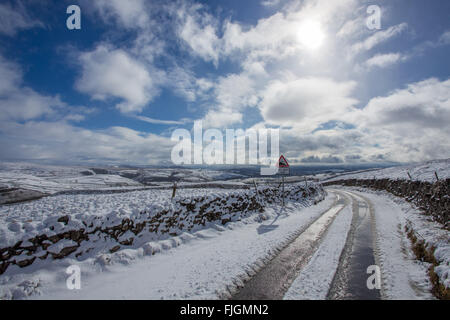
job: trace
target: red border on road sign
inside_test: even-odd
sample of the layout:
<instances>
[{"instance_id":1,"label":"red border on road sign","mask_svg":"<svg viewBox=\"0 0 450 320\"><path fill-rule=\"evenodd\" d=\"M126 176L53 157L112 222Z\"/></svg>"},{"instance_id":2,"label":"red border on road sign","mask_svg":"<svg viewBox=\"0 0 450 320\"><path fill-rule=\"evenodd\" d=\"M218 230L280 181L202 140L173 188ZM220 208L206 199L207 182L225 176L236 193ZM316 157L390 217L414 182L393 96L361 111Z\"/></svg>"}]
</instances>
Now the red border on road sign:
<instances>
[{"instance_id":1,"label":"red border on road sign","mask_svg":"<svg viewBox=\"0 0 450 320\"><path fill-rule=\"evenodd\" d=\"M289 168L289 164L286 159L283 155L281 155L278 162L278 167L283 168ZM280 163L282 159L283 159L286 164L287 165L280 165Z\"/></svg>"}]
</instances>

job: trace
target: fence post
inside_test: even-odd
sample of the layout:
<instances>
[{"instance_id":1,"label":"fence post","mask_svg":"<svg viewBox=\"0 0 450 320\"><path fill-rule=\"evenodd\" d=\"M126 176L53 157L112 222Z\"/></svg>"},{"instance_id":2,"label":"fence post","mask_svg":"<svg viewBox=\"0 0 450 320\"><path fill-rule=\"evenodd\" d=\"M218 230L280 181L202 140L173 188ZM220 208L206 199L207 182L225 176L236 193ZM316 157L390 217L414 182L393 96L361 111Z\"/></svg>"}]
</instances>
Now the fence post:
<instances>
[{"instance_id":1,"label":"fence post","mask_svg":"<svg viewBox=\"0 0 450 320\"><path fill-rule=\"evenodd\" d=\"M408 170L407 173L407 174L410 180L412 181L412 178Z\"/></svg>"},{"instance_id":2,"label":"fence post","mask_svg":"<svg viewBox=\"0 0 450 320\"><path fill-rule=\"evenodd\" d=\"M257 181L253 180L254 188L255 186L256 198L258 202L259 200L259 196L256 182Z\"/></svg>"},{"instance_id":3,"label":"fence post","mask_svg":"<svg viewBox=\"0 0 450 320\"><path fill-rule=\"evenodd\" d=\"M172 200L175 196L177 187L177 183L175 181L173 187Z\"/></svg>"},{"instance_id":4,"label":"fence post","mask_svg":"<svg viewBox=\"0 0 450 320\"><path fill-rule=\"evenodd\" d=\"M439 181L439 179L436 171L434 172L435 174L435 178L436 176L437 181Z\"/></svg>"}]
</instances>

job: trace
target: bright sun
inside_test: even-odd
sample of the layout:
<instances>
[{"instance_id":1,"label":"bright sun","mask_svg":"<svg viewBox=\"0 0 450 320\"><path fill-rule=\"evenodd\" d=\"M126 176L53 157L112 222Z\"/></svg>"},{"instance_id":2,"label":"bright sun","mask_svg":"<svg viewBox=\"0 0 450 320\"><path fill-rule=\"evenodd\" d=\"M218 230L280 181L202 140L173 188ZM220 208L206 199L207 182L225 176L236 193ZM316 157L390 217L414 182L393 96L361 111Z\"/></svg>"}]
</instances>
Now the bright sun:
<instances>
[{"instance_id":1,"label":"bright sun","mask_svg":"<svg viewBox=\"0 0 450 320\"><path fill-rule=\"evenodd\" d=\"M320 23L316 21L312 20L308 20L301 24L298 33L298 38L301 44L307 48L313 50L319 48L323 43L325 38L325 34L323 31Z\"/></svg>"}]
</instances>

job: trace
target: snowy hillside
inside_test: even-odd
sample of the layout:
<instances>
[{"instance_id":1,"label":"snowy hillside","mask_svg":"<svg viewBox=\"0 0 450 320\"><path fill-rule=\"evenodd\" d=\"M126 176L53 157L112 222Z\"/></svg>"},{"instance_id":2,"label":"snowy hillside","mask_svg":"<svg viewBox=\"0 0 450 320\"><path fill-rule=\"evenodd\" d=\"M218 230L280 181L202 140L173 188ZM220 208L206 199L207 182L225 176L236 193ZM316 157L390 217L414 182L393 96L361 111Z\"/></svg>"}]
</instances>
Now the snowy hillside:
<instances>
[{"instance_id":1,"label":"snowy hillside","mask_svg":"<svg viewBox=\"0 0 450 320\"><path fill-rule=\"evenodd\" d=\"M331 178L325 178L324 181L344 180L351 179L378 179L407 180L420 181L435 182L436 178L435 171L438 176L438 178L443 180L450 178L450 159L443 160L437 160L429 161L424 163L392 167L382 169L370 170L356 173L352 173L335 176ZM411 177L408 176L408 172Z\"/></svg>"},{"instance_id":2,"label":"snowy hillside","mask_svg":"<svg viewBox=\"0 0 450 320\"><path fill-rule=\"evenodd\" d=\"M227 172L203 169L157 168L146 168L134 169L114 167L104 167L102 168L74 166L56 166L25 163L12 163L4 162L0 164L0 188L19 188L38 191L43 193L52 194L60 191L73 190L83 190L104 189L126 187L137 187L145 185L159 185L164 182L171 183L175 181L193 183L235 179L244 177L243 175Z\"/></svg>"},{"instance_id":3,"label":"snowy hillside","mask_svg":"<svg viewBox=\"0 0 450 320\"><path fill-rule=\"evenodd\" d=\"M38 199L42 196L71 191L92 191L97 192L115 190L133 190L146 189L150 187L170 187L176 181L180 187L186 185L197 187L217 187L221 185L230 188L234 185L239 186L241 182L234 182L231 187L225 180L238 179L245 176L233 173L202 169L158 168L142 168L136 169L113 167L104 167L58 166L23 163L14 163L2 162L0 166L0 204Z\"/></svg>"},{"instance_id":4,"label":"snowy hillside","mask_svg":"<svg viewBox=\"0 0 450 320\"><path fill-rule=\"evenodd\" d=\"M228 172L203 169L188 169L172 168L160 169L147 168L145 169L130 170L130 169L117 171L117 173L125 177L129 177L144 184L153 184L159 182L171 182L175 181L188 182L203 182L223 180L236 179L244 177L243 175Z\"/></svg>"},{"instance_id":5,"label":"snowy hillside","mask_svg":"<svg viewBox=\"0 0 450 320\"><path fill-rule=\"evenodd\" d=\"M97 174L88 168L65 166L55 166L41 165L22 163L0 163L0 187L5 188L17 188L36 191L46 194L53 194L60 191L73 190L108 189L112 188L135 187L142 187L141 183L128 178L113 174Z\"/></svg>"}]
</instances>

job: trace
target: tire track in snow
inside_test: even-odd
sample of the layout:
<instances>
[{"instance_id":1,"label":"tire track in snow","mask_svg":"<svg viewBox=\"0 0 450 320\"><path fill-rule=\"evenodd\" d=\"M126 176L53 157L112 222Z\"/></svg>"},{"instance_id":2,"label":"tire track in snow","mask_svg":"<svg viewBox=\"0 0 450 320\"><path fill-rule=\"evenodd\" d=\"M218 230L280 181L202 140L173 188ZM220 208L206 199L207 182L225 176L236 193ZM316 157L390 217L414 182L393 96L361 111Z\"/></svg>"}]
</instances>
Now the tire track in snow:
<instances>
[{"instance_id":1,"label":"tire track in snow","mask_svg":"<svg viewBox=\"0 0 450 320\"><path fill-rule=\"evenodd\" d=\"M306 230L297 237L289 244L276 256L240 288L237 292L232 295L231 299L238 300L247 300L266 299L277 300L282 299L284 295L302 268L304 268L320 244L324 234L333 221L337 214L347 205L344 199L339 199L336 204L329 209L317 219L308 226Z\"/></svg>"},{"instance_id":2,"label":"tire track in snow","mask_svg":"<svg viewBox=\"0 0 450 320\"><path fill-rule=\"evenodd\" d=\"M367 281L368 277L367 268L374 265L379 265L376 253L375 239L376 239L374 216L373 209L369 201L350 192L344 192L352 201L353 216L351 228L346 241L335 276L331 284L327 299L336 300L350 299L351 300L379 300L382 296L381 290L374 289L370 290L367 286Z\"/></svg>"},{"instance_id":3,"label":"tire track in snow","mask_svg":"<svg viewBox=\"0 0 450 320\"><path fill-rule=\"evenodd\" d=\"M347 205L336 217L324 236L320 245L308 263L295 280L285 295L283 299L288 300L325 300L339 264L340 259L351 225L353 214L352 207ZM342 193L332 191L332 193L344 196ZM346 196L345 197L350 203L350 198Z\"/></svg>"}]
</instances>

